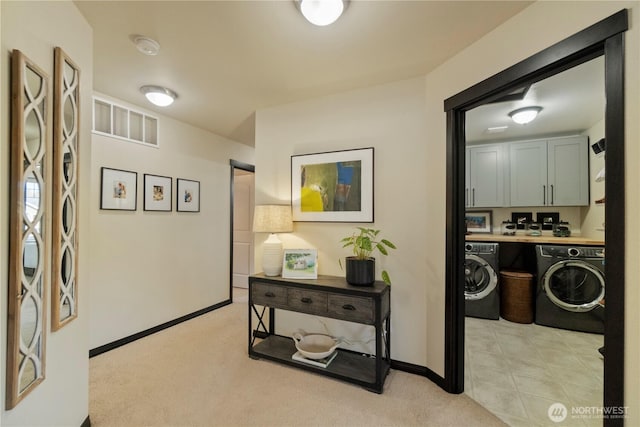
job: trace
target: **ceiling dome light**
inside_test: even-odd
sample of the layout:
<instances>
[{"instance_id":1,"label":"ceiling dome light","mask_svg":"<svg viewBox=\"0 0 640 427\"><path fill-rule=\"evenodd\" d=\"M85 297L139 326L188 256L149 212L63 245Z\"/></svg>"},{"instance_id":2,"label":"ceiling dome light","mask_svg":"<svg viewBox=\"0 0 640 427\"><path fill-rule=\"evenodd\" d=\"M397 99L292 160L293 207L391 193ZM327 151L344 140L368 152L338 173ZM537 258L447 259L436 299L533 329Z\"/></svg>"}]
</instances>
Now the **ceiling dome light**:
<instances>
[{"instance_id":1,"label":"ceiling dome light","mask_svg":"<svg viewBox=\"0 0 640 427\"><path fill-rule=\"evenodd\" d=\"M331 24L337 20L341 15L346 7L347 0L296 0L296 3L304 17L313 24L319 26L326 26Z\"/></svg>"},{"instance_id":2,"label":"ceiling dome light","mask_svg":"<svg viewBox=\"0 0 640 427\"><path fill-rule=\"evenodd\" d=\"M178 96L175 92L169 89L159 86L147 85L141 87L140 90L146 97L149 101L155 105L162 107L169 106Z\"/></svg>"},{"instance_id":3,"label":"ceiling dome light","mask_svg":"<svg viewBox=\"0 0 640 427\"><path fill-rule=\"evenodd\" d=\"M542 107L536 106L528 107L518 109L513 111L508 114L514 122L520 124L527 124L534 120L542 109Z\"/></svg>"},{"instance_id":4,"label":"ceiling dome light","mask_svg":"<svg viewBox=\"0 0 640 427\"><path fill-rule=\"evenodd\" d=\"M146 55L153 56L158 55L160 48L160 44L156 41L148 37L140 35L134 35L130 37L138 51Z\"/></svg>"}]
</instances>

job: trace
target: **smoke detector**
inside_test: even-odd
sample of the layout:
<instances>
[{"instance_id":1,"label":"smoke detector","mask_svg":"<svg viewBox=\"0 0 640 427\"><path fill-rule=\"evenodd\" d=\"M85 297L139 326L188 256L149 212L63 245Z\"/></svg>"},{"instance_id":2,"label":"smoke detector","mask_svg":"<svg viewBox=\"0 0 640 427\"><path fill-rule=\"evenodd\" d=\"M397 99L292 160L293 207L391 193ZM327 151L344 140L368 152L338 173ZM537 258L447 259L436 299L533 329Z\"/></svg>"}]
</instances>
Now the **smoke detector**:
<instances>
[{"instance_id":1,"label":"smoke detector","mask_svg":"<svg viewBox=\"0 0 640 427\"><path fill-rule=\"evenodd\" d=\"M145 36L139 35L134 35L130 37L138 51L146 55L153 56L157 55L160 49L160 45L157 41Z\"/></svg>"}]
</instances>

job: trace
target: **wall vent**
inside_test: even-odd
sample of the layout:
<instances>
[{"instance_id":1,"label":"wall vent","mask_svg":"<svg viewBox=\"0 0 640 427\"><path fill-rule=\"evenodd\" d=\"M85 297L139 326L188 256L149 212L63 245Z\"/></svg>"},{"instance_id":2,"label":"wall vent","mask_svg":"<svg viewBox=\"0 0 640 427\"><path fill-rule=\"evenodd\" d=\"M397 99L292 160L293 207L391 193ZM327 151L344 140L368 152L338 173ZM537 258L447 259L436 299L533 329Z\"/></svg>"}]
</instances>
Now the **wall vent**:
<instances>
[{"instance_id":1,"label":"wall vent","mask_svg":"<svg viewBox=\"0 0 640 427\"><path fill-rule=\"evenodd\" d=\"M93 97L93 133L112 137L153 147L159 147L159 119L142 112L131 109L97 97Z\"/></svg>"}]
</instances>

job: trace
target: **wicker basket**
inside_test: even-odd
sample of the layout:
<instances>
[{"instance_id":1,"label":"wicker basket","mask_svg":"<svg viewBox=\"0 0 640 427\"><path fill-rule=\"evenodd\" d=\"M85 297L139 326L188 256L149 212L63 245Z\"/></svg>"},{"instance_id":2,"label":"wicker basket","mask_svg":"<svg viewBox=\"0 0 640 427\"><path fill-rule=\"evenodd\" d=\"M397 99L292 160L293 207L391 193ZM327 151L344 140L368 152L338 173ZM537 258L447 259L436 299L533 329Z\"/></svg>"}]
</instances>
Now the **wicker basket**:
<instances>
[{"instance_id":1,"label":"wicker basket","mask_svg":"<svg viewBox=\"0 0 640 427\"><path fill-rule=\"evenodd\" d=\"M520 323L532 323L534 319L534 277L531 273L520 271L504 270L500 272L500 313L501 317L509 321Z\"/></svg>"}]
</instances>

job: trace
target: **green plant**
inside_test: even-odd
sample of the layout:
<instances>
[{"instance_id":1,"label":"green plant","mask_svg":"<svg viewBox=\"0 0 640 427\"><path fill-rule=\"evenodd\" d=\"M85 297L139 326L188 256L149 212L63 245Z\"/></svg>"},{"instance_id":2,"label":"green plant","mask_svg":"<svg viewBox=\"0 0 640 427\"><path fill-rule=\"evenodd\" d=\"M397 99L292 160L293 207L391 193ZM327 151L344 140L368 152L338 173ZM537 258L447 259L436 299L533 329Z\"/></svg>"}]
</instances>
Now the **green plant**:
<instances>
[{"instance_id":1,"label":"green plant","mask_svg":"<svg viewBox=\"0 0 640 427\"><path fill-rule=\"evenodd\" d=\"M353 256L357 259L361 260L365 260L371 257L372 253L376 250L383 255L388 255L388 249L396 249L396 247L393 243L386 239L382 239L377 236L382 231L369 228L357 227L358 232L354 232L351 236L346 237L340 240L343 244L343 248L352 247ZM390 277L387 271L383 270L381 274L384 282L391 285ZM339 260L340 265L342 269L342 261Z\"/></svg>"}]
</instances>

